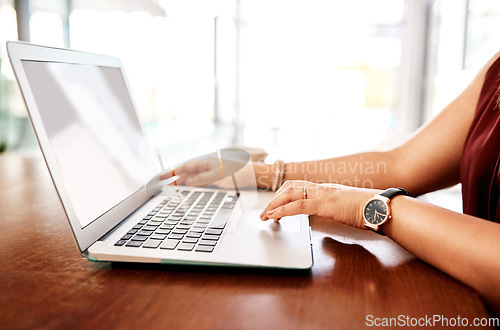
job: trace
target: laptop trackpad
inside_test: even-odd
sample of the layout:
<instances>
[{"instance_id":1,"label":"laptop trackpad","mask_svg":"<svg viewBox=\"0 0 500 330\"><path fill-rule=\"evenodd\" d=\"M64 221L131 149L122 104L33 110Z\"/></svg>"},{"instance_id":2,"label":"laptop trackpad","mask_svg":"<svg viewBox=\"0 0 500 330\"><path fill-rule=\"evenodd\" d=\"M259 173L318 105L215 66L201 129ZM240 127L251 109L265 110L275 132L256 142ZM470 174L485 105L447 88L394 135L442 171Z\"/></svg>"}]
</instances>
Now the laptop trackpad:
<instances>
[{"instance_id":1,"label":"laptop trackpad","mask_svg":"<svg viewBox=\"0 0 500 330\"><path fill-rule=\"evenodd\" d=\"M300 217L288 217L281 219L279 223L272 221L274 220L262 221L260 217L262 210L258 209L246 209L240 221L238 226L238 230L243 229L247 230L249 229L262 231L287 232L300 233Z\"/></svg>"}]
</instances>

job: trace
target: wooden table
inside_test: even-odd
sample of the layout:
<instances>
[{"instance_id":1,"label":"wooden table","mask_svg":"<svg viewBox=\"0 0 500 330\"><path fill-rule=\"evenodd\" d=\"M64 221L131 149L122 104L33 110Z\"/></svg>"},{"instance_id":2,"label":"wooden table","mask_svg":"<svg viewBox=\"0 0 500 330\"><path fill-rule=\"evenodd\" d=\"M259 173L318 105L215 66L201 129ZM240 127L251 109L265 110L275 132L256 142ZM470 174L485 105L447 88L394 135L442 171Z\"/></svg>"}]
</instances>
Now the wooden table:
<instances>
[{"instance_id":1,"label":"wooden table","mask_svg":"<svg viewBox=\"0 0 500 330\"><path fill-rule=\"evenodd\" d=\"M150 328L189 329L354 329L365 327L369 315L380 318L420 318L438 315L450 318L468 318L470 323L474 318L488 317L488 312L477 293L455 280L415 258L388 239L370 232L358 231L339 225L311 222L313 233L313 249L315 264L311 271L300 272L200 267L179 267L160 265L94 263L82 258L76 246L69 226L45 165L41 159L26 159L13 154L0 155L0 328L80 328L84 329L105 328L135 329Z\"/></svg>"}]
</instances>

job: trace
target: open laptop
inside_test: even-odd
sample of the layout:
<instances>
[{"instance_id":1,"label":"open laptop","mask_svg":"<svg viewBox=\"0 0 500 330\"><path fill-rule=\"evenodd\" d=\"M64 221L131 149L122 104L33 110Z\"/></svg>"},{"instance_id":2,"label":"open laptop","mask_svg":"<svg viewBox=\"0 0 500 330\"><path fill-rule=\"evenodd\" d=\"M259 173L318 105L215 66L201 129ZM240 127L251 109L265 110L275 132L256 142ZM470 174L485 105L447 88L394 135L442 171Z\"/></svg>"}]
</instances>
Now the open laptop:
<instances>
[{"instance_id":1,"label":"open laptop","mask_svg":"<svg viewBox=\"0 0 500 330\"><path fill-rule=\"evenodd\" d=\"M291 269L309 269L313 263L309 222L306 216L289 217L278 223L261 221L259 215L274 194L268 192L215 190L187 187L177 187L155 184L159 174L158 160L147 144L132 99L121 61L114 57L16 42L7 42L7 50L35 132L47 165L81 253L91 261L111 261L282 268Z\"/></svg>"}]
</instances>

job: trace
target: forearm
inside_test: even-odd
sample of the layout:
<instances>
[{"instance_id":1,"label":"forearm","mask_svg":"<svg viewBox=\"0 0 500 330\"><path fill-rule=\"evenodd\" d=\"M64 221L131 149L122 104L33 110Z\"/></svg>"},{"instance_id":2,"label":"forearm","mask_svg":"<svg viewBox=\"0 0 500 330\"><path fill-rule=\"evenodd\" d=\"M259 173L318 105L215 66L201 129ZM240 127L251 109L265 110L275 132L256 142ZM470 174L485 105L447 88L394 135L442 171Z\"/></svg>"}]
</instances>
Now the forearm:
<instances>
[{"instance_id":1,"label":"forearm","mask_svg":"<svg viewBox=\"0 0 500 330\"><path fill-rule=\"evenodd\" d=\"M406 196L395 196L390 203L392 218L380 228L397 243L417 257L470 286L476 289L496 312L500 312L500 242L500 224L458 213ZM335 221L366 230L363 217L363 205L380 190L354 188L341 185L325 185L302 181L287 181L280 189L261 215L261 220L273 219L278 222L283 217L299 214L307 214L326 221Z\"/></svg>"},{"instance_id":2,"label":"forearm","mask_svg":"<svg viewBox=\"0 0 500 330\"><path fill-rule=\"evenodd\" d=\"M500 279L498 275L500 271L500 240L500 225L492 222L457 213L414 199L400 196L392 200L391 207L393 218L382 227L384 232L397 243L419 258L477 290L498 313L500 309Z\"/></svg>"},{"instance_id":3,"label":"forearm","mask_svg":"<svg viewBox=\"0 0 500 330\"><path fill-rule=\"evenodd\" d=\"M398 173L396 165L396 160L391 152L367 152L340 157L315 161L289 163L285 164L284 180L305 180L318 183L337 183L357 187L384 189L388 187L397 186L401 185L398 179Z\"/></svg>"},{"instance_id":4,"label":"forearm","mask_svg":"<svg viewBox=\"0 0 500 330\"><path fill-rule=\"evenodd\" d=\"M417 167L411 166L411 159L404 149L397 148L383 152L367 152L321 160L285 163L283 181L292 180L303 180L318 183L336 183L354 187L384 189L391 187L403 187L415 196L454 184L456 180L448 180L447 176L456 177L455 173L447 173L447 168L438 170L440 179L435 180L436 175L430 175L435 169L431 168L425 171L419 171ZM257 186L261 189L270 190L278 174L276 164L255 163L254 167L257 180Z\"/></svg>"}]
</instances>

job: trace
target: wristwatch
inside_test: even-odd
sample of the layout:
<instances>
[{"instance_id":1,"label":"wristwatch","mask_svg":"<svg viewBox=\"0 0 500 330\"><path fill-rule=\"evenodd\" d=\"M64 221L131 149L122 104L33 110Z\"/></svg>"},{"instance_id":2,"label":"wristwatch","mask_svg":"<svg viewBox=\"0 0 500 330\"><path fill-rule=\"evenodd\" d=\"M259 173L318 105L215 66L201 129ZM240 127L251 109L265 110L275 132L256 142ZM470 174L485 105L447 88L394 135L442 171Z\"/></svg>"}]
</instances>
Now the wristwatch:
<instances>
[{"instance_id":1,"label":"wristwatch","mask_svg":"<svg viewBox=\"0 0 500 330\"><path fill-rule=\"evenodd\" d=\"M379 231L379 227L388 221L391 217L391 210L389 206L390 200L396 196L403 195L410 196L409 192L402 188L389 188L381 193L376 195L368 201L364 206L363 211L364 225L368 228L378 233L384 235Z\"/></svg>"}]
</instances>

